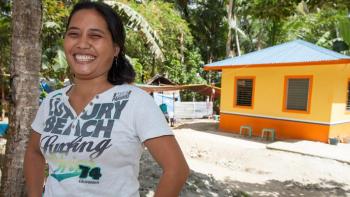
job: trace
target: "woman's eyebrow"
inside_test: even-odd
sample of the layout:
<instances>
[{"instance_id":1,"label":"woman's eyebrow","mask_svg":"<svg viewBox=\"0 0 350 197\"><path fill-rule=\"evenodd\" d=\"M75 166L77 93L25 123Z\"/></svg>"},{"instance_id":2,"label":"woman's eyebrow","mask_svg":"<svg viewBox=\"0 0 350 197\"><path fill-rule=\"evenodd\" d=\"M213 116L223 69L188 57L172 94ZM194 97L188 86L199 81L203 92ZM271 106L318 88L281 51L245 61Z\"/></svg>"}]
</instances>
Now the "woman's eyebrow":
<instances>
[{"instance_id":1,"label":"woman's eyebrow","mask_svg":"<svg viewBox=\"0 0 350 197\"><path fill-rule=\"evenodd\" d=\"M93 29L89 29L89 31L94 32L98 32L102 34L106 34L105 33L104 31L100 29L92 28Z\"/></svg>"},{"instance_id":2,"label":"woman's eyebrow","mask_svg":"<svg viewBox=\"0 0 350 197\"><path fill-rule=\"evenodd\" d=\"M79 28L77 27L71 26L73 27L69 27L68 30L79 30Z\"/></svg>"}]
</instances>

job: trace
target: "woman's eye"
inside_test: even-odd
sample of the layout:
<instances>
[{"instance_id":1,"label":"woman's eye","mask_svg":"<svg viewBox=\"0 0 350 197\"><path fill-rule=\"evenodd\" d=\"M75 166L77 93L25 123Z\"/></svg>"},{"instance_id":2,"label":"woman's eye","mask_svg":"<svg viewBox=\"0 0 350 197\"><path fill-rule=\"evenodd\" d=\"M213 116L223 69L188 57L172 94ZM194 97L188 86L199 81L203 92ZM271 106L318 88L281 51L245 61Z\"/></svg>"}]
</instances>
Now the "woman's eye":
<instances>
[{"instance_id":1,"label":"woman's eye","mask_svg":"<svg viewBox=\"0 0 350 197\"><path fill-rule=\"evenodd\" d=\"M91 34L91 38L96 39L103 37L102 36L97 34L93 34L92 36Z\"/></svg>"},{"instance_id":2,"label":"woman's eye","mask_svg":"<svg viewBox=\"0 0 350 197\"><path fill-rule=\"evenodd\" d=\"M78 33L74 32L68 32L67 35L71 37L77 37L78 35Z\"/></svg>"}]
</instances>

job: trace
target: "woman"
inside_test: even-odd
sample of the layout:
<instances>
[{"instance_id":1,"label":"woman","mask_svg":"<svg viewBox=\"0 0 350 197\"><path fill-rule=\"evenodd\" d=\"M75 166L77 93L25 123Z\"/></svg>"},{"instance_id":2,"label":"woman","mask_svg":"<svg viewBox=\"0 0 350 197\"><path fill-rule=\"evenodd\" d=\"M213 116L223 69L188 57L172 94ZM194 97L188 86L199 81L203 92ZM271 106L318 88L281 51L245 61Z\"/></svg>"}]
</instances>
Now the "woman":
<instances>
[{"instance_id":1,"label":"woman","mask_svg":"<svg viewBox=\"0 0 350 197\"><path fill-rule=\"evenodd\" d=\"M147 93L129 84L133 82L135 75L133 68L125 58L124 48L125 34L121 20L110 7L102 3L84 1L75 5L70 15L64 40L64 49L70 69L74 77L74 84L64 88L50 93L41 105L33 122L32 127L35 132L31 134L26 153L24 167L28 196L41 196L44 179L45 160L49 166L49 171L45 187L45 196L123 196L139 196L139 185L138 181L139 161L142 151L142 144L144 144L162 168L163 172L154 195L169 197L178 195L189 173L188 167L180 149L160 110Z\"/></svg>"}]
</instances>

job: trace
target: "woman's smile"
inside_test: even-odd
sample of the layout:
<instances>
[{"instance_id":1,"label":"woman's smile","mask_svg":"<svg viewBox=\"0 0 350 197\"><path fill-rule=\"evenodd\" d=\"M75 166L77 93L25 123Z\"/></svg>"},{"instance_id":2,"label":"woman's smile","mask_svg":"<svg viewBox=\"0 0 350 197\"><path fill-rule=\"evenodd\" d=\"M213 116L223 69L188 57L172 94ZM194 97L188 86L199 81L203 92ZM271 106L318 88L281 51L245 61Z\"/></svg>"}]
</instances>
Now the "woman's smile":
<instances>
[{"instance_id":1,"label":"woman's smile","mask_svg":"<svg viewBox=\"0 0 350 197\"><path fill-rule=\"evenodd\" d=\"M86 64L84 63L89 63L93 62L96 58L95 56L83 54L76 54L75 53L74 58L77 63Z\"/></svg>"}]
</instances>

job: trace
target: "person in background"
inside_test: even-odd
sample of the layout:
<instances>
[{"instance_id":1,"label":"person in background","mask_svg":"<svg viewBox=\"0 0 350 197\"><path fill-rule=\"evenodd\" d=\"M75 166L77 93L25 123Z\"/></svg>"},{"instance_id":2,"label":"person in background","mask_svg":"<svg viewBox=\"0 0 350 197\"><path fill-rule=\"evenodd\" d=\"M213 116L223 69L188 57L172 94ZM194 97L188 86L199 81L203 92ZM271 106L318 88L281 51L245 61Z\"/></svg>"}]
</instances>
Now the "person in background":
<instances>
[{"instance_id":1,"label":"person in background","mask_svg":"<svg viewBox=\"0 0 350 197\"><path fill-rule=\"evenodd\" d=\"M178 196L189 174L189 169L181 150L159 107L155 104L151 96L133 85L135 74L132 66L125 57L125 31L120 18L113 9L104 3L83 1L75 5L69 17L64 40L64 50L73 78L73 84L61 89L49 93L40 106L32 125L33 131L30 136L24 160L24 169L28 197L37 197L42 196L45 173L45 162L49 167L46 179L44 197L56 196L78 196L91 197L100 196L107 197L111 196L130 197L139 196L139 185L138 178L140 158L144 145L162 168L163 172L155 191L155 197L173 197Z\"/></svg>"},{"instance_id":2,"label":"person in background","mask_svg":"<svg viewBox=\"0 0 350 197\"><path fill-rule=\"evenodd\" d=\"M167 106L165 103L163 103L159 105L160 109L162 112L167 122L169 122L169 116Z\"/></svg>"}]
</instances>

